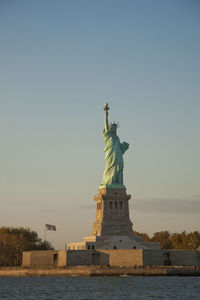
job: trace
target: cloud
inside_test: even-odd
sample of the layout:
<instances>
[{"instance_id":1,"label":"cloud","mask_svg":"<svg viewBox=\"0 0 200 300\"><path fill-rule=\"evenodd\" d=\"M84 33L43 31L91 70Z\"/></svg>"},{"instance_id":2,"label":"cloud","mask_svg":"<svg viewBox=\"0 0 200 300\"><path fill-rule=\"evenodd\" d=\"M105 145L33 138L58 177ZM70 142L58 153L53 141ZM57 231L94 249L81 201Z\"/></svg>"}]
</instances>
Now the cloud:
<instances>
[{"instance_id":1,"label":"cloud","mask_svg":"<svg viewBox=\"0 0 200 300\"><path fill-rule=\"evenodd\" d=\"M192 198L187 200L185 199L171 199L173 198L167 199L137 199L131 204L131 208L136 211L151 213L182 214L195 214L200 213L200 199L196 199Z\"/></svg>"}]
</instances>

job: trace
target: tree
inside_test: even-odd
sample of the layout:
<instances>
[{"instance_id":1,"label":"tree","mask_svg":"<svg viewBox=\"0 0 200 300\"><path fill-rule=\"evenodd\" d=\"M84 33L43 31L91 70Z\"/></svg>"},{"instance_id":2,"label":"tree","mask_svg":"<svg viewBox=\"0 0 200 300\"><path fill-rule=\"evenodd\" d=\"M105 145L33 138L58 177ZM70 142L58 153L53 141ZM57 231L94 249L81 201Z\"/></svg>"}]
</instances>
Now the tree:
<instances>
[{"instance_id":1,"label":"tree","mask_svg":"<svg viewBox=\"0 0 200 300\"><path fill-rule=\"evenodd\" d=\"M188 233L187 234L185 230L181 233L171 233L168 231L161 231L153 234L153 237L151 238L145 233L134 232L135 237L136 236L142 236L143 240L148 242L151 241L156 242L160 242L161 249L165 249L190 250L195 250L199 248L200 248L200 232L196 231Z\"/></svg>"},{"instance_id":2,"label":"tree","mask_svg":"<svg viewBox=\"0 0 200 300\"><path fill-rule=\"evenodd\" d=\"M53 249L52 245L48 242L42 242L42 241L38 236L38 235L35 231L31 231L30 229L19 227L21 228L1 227L0 230L0 266L16 266L21 265L22 259L22 252L24 251L37 250L49 250Z\"/></svg>"},{"instance_id":3,"label":"tree","mask_svg":"<svg viewBox=\"0 0 200 300\"><path fill-rule=\"evenodd\" d=\"M149 238L148 234L144 233L140 233L136 231L134 231L134 236L138 237L136 236L138 236L142 237L142 241L144 242L148 242L151 241L150 236Z\"/></svg>"},{"instance_id":4,"label":"tree","mask_svg":"<svg viewBox=\"0 0 200 300\"><path fill-rule=\"evenodd\" d=\"M200 245L200 233L197 231L193 231L195 232L190 232L187 236L187 249L196 250Z\"/></svg>"},{"instance_id":5,"label":"tree","mask_svg":"<svg viewBox=\"0 0 200 300\"><path fill-rule=\"evenodd\" d=\"M151 241L158 242L160 242L160 245L161 249L168 249L172 248L170 239L170 235L169 231L162 231L154 233L153 238L152 236Z\"/></svg>"},{"instance_id":6,"label":"tree","mask_svg":"<svg viewBox=\"0 0 200 300\"><path fill-rule=\"evenodd\" d=\"M186 235L184 231L182 234L178 233L174 233L171 235L170 242L171 240L172 249L187 249L186 242Z\"/></svg>"}]
</instances>

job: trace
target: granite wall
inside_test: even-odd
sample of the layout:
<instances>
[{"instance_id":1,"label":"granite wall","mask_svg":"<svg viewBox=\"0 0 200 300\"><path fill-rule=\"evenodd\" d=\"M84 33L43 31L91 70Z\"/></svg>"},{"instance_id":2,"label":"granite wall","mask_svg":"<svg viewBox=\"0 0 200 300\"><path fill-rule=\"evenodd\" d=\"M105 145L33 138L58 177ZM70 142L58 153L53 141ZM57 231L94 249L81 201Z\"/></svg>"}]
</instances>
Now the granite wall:
<instances>
[{"instance_id":1,"label":"granite wall","mask_svg":"<svg viewBox=\"0 0 200 300\"><path fill-rule=\"evenodd\" d=\"M39 251L27 251L23 252L22 266L57 266L58 256L58 251L50 250L43 250Z\"/></svg>"},{"instance_id":2,"label":"granite wall","mask_svg":"<svg viewBox=\"0 0 200 300\"><path fill-rule=\"evenodd\" d=\"M74 266L107 266L105 265L114 266L124 266L126 267L141 266L195 266L200 265L200 251L190 251L184 250L180 251L174 250L161 250L139 249L120 249L108 250L102 249L100 250L67 250L51 251L53 250L45 251L29 251L23 252L23 259L22 266L26 267L35 266L51 266L55 267Z\"/></svg>"}]
</instances>

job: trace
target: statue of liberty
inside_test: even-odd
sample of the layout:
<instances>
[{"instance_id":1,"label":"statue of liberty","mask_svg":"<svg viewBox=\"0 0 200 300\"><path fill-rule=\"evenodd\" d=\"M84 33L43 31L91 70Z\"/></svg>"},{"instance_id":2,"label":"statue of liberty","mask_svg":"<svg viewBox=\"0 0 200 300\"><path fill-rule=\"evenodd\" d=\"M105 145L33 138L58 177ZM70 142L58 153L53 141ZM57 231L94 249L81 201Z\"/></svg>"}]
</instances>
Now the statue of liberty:
<instances>
[{"instance_id":1,"label":"statue of liberty","mask_svg":"<svg viewBox=\"0 0 200 300\"><path fill-rule=\"evenodd\" d=\"M108 109L109 111L108 103L106 103L104 107L105 115L105 127L103 131L105 145L104 152L106 153L105 158L106 164L103 176L101 187L116 188L124 188L123 181L123 170L124 166L123 161L123 155L128 148L129 148L129 144L125 142L121 143L119 138L117 135L117 130L118 124L114 122L115 123L110 123L110 125L108 125Z\"/></svg>"}]
</instances>

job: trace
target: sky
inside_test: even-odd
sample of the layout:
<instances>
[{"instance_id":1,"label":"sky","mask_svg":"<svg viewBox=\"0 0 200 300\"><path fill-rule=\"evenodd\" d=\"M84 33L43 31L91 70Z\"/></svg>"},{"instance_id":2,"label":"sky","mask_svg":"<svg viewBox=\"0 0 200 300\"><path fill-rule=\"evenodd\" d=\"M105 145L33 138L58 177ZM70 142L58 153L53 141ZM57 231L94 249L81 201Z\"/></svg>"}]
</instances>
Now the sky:
<instances>
[{"instance_id":1,"label":"sky","mask_svg":"<svg viewBox=\"0 0 200 300\"><path fill-rule=\"evenodd\" d=\"M47 238L55 248L63 249L68 242L82 241L83 237L91 235L96 210L93 198L97 193L100 185L105 164L103 135L104 117L103 107L105 102L110 103L109 120L119 122L118 137L131 145L124 157L124 175L127 192L132 195L130 202L130 214L134 230L151 234L157 231L164 230L175 232L200 230L200 155L200 98L200 0L128 0L124 1L112 0L75 0L71 1L35 0L28 1L24 0L0 0L0 6L0 159L0 226L21 226L37 231L40 237L44 239L44 227L45 223L57 225L57 232L47 231Z\"/></svg>"}]
</instances>

